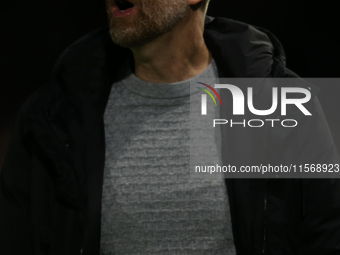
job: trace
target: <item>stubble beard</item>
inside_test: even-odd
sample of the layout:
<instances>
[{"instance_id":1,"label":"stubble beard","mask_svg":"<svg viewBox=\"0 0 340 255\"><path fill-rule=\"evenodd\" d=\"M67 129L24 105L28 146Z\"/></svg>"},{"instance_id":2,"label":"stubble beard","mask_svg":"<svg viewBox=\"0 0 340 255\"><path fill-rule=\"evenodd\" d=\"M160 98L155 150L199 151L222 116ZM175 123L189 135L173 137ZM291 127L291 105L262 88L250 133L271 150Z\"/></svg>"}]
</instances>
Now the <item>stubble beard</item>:
<instances>
[{"instance_id":1,"label":"stubble beard","mask_svg":"<svg viewBox=\"0 0 340 255\"><path fill-rule=\"evenodd\" d=\"M135 17L121 18L115 18L109 10L109 8L107 8L110 31L110 34L113 42L122 47L135 47L144 45L150 42L169 31L185 16L187 8L187 0L140 0L138 3L138 12Z\"/></svg>"}]
</instances>

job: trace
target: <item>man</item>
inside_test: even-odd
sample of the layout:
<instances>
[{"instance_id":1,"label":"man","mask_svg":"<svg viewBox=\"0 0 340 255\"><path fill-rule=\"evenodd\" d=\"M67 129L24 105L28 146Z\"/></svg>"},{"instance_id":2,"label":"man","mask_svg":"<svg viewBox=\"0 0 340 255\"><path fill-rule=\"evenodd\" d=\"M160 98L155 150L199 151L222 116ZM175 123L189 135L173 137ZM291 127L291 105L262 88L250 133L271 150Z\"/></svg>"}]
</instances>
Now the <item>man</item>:
<instances>
[{"instance_id":1,"label":"man","mask_svg":"<svg viewBox=\"0 0 340 255\"><path fill-rule=\"evenodd\" d=\"M21 109L1 174L0 199L0 254L236 254L240 255L261 254L338 254L340 250L340 213L339 181L335 179L312 180L290 179L261 179L191 180L185 171L188 166L188 132L186 119L188 112L189 82L204 78L233 77L298 77L286 68L283 49L275 37L268 31L228 19L205 17L208 1L196 0L165 0L161 2L152 0L107 0L109 30L102 29L88 35L69 47L60 58L54 70L50 84L41 88L26 100ZM278 137L274 134L260 133L252 134L246 145L235 140L245 134L230 130L223 151L229 162L236 165L245 160L251 164L274 158L273 150L281 145L293 150L299 141L298 157L293 151L288 154L303 163L308 157L305 144L314 149L314 156L335 163L337 154L322 113L314 96L313 106L318 113L319 125L306 121L302 124L305 129ZM262 87L260 94L269 91ZM242 151L245 146L250 149Z\"/></svg>"}]
</instances>

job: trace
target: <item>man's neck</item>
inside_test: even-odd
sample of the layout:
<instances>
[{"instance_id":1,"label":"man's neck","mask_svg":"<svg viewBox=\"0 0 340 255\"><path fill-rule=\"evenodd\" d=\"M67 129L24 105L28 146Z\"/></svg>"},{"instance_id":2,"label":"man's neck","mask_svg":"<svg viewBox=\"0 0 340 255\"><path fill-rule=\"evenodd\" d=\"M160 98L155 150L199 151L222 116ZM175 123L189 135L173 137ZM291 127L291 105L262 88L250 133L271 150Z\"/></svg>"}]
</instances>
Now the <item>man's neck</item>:
<instances>
[{"instance_id":1,"label":"man's neck","mask_svg":"<svg viewBox=\"0 0 340 255\"><path fill-rule=\"evenodd\" d=\"M193 17L186 17L177 24L174 29L168 32L149 43L145 45L131 49L134 55L135 67L135 75L142 80L155 83L172 83L187 80L199 74L207 68L212 59L211 53L206 47L203 36L203 24L201 23Z\"/></svg>"}]
</instances>

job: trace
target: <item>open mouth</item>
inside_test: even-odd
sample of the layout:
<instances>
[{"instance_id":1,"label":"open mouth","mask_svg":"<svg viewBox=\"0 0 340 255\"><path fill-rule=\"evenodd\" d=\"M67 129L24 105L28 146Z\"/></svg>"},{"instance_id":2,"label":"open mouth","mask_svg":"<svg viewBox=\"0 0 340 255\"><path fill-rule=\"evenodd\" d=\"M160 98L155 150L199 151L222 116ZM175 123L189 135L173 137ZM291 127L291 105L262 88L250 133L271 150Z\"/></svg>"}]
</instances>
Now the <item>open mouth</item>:
<instances>
[{"instance_id":1,"label":"open mouth","mask_svg":"<svg viewBox=\"0 0 340 255\"><path fill-rule=\"evenodd\" d=\"M115 2L115 3L121 12L123 12L129 9L134 7L134 5L128 1L126 0L114 0Z\"/></svg>"}]
</instances>

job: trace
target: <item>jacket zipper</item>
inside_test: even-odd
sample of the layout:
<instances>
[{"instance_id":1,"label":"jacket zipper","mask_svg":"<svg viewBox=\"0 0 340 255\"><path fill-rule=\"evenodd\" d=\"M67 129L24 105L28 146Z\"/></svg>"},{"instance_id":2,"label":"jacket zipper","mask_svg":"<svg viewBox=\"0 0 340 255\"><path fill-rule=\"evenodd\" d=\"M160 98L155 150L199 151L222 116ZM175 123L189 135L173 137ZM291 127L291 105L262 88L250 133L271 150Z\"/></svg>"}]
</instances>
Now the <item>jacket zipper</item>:
<instances>
[{"instance_id":1,"label":"jacket zipper","mask_svg":"<svg viewBox=\"0 0 340 255\"><path fill-rule=\"evenodd\" d=\"M265 254L266 244L266 219L267 201L267 184L268 180L266 177L265 181L264 186L265 184L264 191L264 206L263 211L264 209L263 218L264 216L263 223L263 241L262 254ZM269 134L270 131L269 130L265 133L264 150L265 156L266 158L268 154L267 151L268 146L267 146Z\"/></svg>"},{"instance_id":2,"label":"jacket zipper","mask_svg":"<svg viewBox=\"0 0 340 255\"><path fill-rule=\"evenodd\" d=\"M84 228L83 219L83 213L81 212L80 211L79 218L81 226L81 240L79 252L80 255L83 255L84 253L85 239L86 239L85 237L86 233Z\"/></svg>"}]
</instances>

